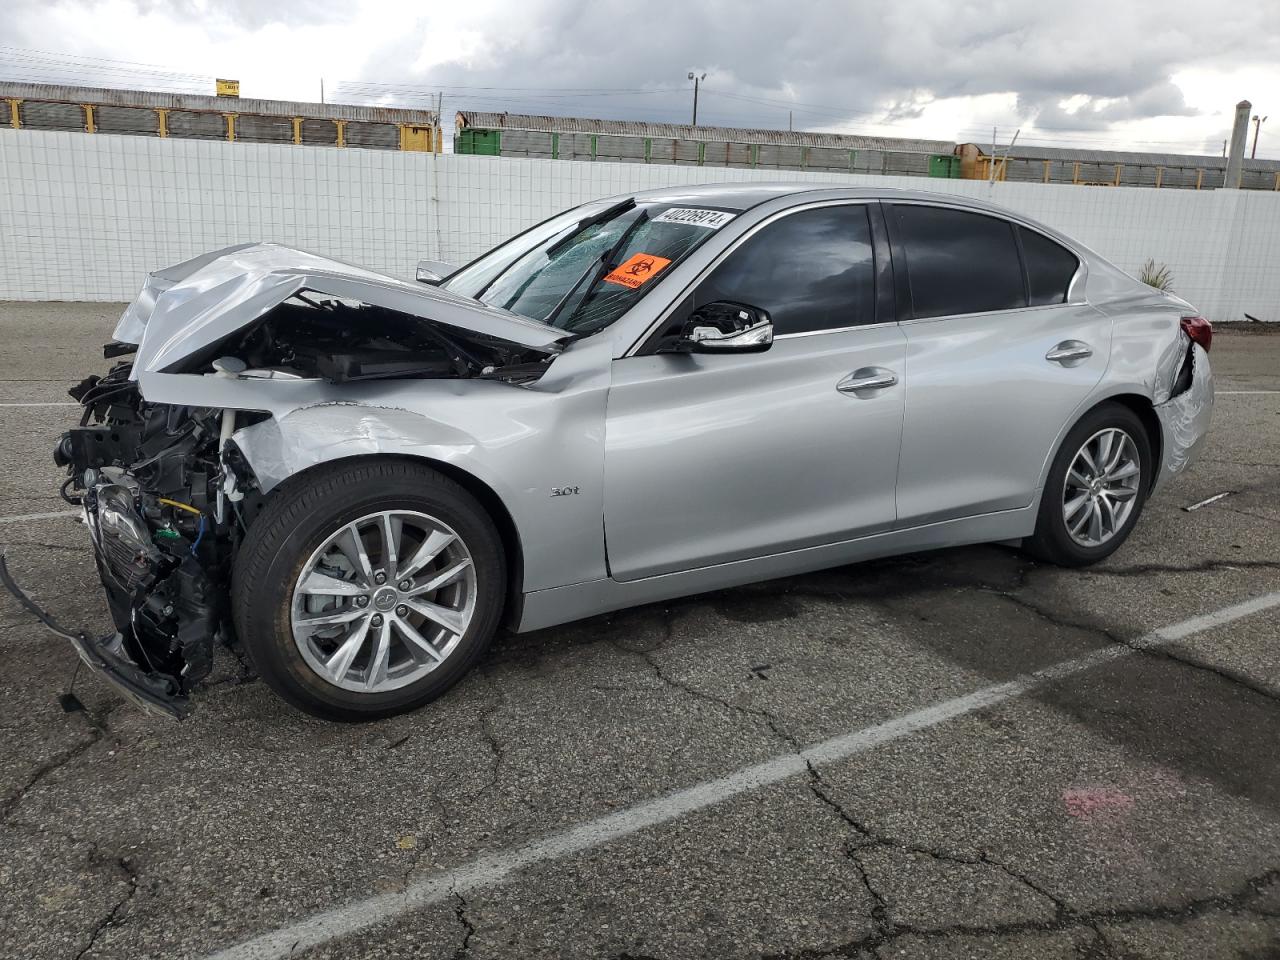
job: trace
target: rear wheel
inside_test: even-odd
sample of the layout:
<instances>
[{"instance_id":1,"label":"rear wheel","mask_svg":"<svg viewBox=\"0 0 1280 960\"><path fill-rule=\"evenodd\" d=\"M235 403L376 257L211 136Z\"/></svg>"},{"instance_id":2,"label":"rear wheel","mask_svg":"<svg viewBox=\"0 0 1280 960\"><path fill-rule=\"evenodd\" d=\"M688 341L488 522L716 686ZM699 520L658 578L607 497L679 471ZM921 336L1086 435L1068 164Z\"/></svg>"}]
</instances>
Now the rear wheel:
<instances>
[{"instance_id":1,"label":"rear wheel","mask_svg":"<svg viewBox=\"0 0 1280 960\"><path fill-rule=\"evenodd\" d=\"M1152 469L1150 443L1140 418L1126 406L1106 402L1088 413L1066 436L1052 465L1042 497L1035 534L1025 545L1029 552L1042 559L1065 566L1080 566L1094 563L1110 555L1127 539L1143 509Z\"/></svg>"},{"instance_id":2,"label":"rear wheel","mask_svg":"<svg viewBox=\"0 0 1280 960\"><path fill-rule=\"evenodd\" d=\"M399 461L373 462L331 466L305 475L278 492L252 527L237 558L233 581L233 610L238 634L264 680L285 699L313 714L338 719L370 719L409 710L441 695L461 678L489 642L497 626L505 593L505 570L500 538L484 510L463 488L434 470Z\"/></svg>"}]
</instances>

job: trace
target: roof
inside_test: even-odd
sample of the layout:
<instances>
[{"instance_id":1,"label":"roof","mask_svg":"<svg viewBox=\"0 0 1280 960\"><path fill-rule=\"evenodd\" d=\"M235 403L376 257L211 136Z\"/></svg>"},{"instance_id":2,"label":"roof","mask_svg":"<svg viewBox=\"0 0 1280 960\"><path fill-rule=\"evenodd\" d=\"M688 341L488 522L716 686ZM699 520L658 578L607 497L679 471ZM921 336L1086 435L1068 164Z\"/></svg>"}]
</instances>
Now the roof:
<instances>
[{"instance_id":1,"label":"roof","mask_svg":"<svg viewBox=\"0 0 1280 960\"><path fill-rule=\"evenodd\" d=\"M838 188L845 185L817 183L754 183L715 183L695 185L676 185L657 188L635 194L637 199L674 204L701 204L723 209L740 212L772 199L815 190Z\"/></svg>"},{"instance_id":2,"label":"roof","mask_svg":"<svg viewBox=\"0 0 1280 960\"><path fill-rule=\"evenodd\" d=\"M435 126L437 113L427 110L414 110L341 104L302 102L117 89L0 81L0 99L10 99L166 109L185 111L227 113L393 123L403 123L419 126Z\"/></svg>"},{"instance_id":3,"label":"roof","mask_svg":"<svg viewBox=\"0 0 1280 960\"><path fill-rule=\"evenodd\" d=\"M750 183L732 182L666 186L634 194L623 194L611 199L620 199L634 195L637 199L665 203L698 203L729 210L742 211L770 200L792 196L822 193L833 197L873 200L906 200L929 201L972 207L1022 219L1028 219L1001 205L962 194L926 190L876 186L863 183L812 182L778 182Z\"/></svg>"},{"instance_id":4,"label":"roof","mask_svg":"<svg viewBox=\"0 0 1280 960\"><path fill-rule=\"evenodd\" d=\"M956 144L951 141L893 138L813 132L642 122L468 111L458 111L454 120L459 131L468 128L625 136L655 137L713 142L753 143L786 146L807 146L863 150L873 149L927 153L952 153Z\"/></svg>"},{"instance_id":5,"label":"roof","mask_svg":"<svg viewBox=\"0 0 1280 960\"><path fill-rule=\"evenodd\" d=\"M771 183L712 183L693 186L670 186L635 194L636 199L675 203L694 203L741 212L768 201L787 197L804 195L807 200L837 200L841 199L933 202L951 206L957 206L994 214L1030 225L1043 232L1064 242L1079 254L1086 254L1096 259L1097 255L1078 242L1050 226L1004 206L980 198L955 193L868 185L864 183L775 182ZM622 199L629 194L622 194L610 200Z\"/></svg>"}]
</instances>

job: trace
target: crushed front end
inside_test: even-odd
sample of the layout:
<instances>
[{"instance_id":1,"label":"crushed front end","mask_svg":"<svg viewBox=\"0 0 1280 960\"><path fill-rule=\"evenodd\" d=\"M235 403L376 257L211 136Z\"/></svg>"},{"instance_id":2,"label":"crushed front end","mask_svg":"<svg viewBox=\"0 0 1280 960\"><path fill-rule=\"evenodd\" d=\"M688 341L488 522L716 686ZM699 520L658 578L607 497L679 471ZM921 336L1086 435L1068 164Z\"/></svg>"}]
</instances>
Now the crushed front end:
<instances>
[{"instance_id":1,"label":"crushed front end","mask_svg":"<svg viewBox=\"0 0 1280 960\"><path fill-rule=\"evenodd\" d=\"M84 408L79 425L60 437L53 459L68 472L61 495L82 508L116 631L98 639L63 629L11 580L0 559L0 579L42 622L74 644L84 662L136 702L154 712L180 718L190 712L190 692L211 671L215 644L235 642L230 603L233 557L266 496L290 471L255 472L247 456L283 465L282 453L265 442L241 449L233 438L306 410L359 410L367 423L386 413L396 382L430 380L535 383L572 334L434 287L399 280L303 251L262 243L233 246L154 272L123 314L103 355L116 363L105 376L89 376L69 392ZM366 454L380 452L378 435L343 437ZM294 464L305 463L311 448L305 435L293 443ZM420 428L426 419L400 410Z\"/></svg>"},{"instance_id":2,"label":"crushed front end","mask_svg":"<svg viewBox=\"0 0 1280 960\"><path fill-rule=\"evenodd\" d=\"M94 640L82 635L72 640L85 663L142 706L178 718L189 713L189 691L211 671L215 641L229 642L231 628L226 606L233 551L243 526L244 496L256 497L251 484L236 477L234 445L224 444L224 411L144 402L127 361L117 363L105 377L89 377L69 392L84 405L81 425L63 434L54 451L54 460L69 471L62 496L82 506L116 633Z\"/></svg>"}]
</instances>

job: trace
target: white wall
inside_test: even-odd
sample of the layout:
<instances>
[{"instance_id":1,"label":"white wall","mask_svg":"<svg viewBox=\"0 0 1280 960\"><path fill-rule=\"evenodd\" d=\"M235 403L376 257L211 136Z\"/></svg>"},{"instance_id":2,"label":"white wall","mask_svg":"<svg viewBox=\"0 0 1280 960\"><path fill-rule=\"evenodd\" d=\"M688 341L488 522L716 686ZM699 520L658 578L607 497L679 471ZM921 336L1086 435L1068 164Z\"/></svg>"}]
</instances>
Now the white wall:
<instances>
[{"instance_id":1,"label":"white wall","mask_svg":"<svg viewBox=\"0 0 1280 960\"><path fill-rule=\"evenodd\" d=\"M1073 235L1132 273L1150 256L1172 267L1176 290L1214 320L1242 320L1244 313L1280 322L1280 193L1138 189L774 172L705 167L528 160L244 143L209 142L3 129L0 137L0 299L61 300L130 300L148 271L234 242L275 240L407 277L420 257L463 262L517 231L577 202L621 192L679 183L776 180L858 183L944 191L991 199Z\"/></svg>"}]
</instances>

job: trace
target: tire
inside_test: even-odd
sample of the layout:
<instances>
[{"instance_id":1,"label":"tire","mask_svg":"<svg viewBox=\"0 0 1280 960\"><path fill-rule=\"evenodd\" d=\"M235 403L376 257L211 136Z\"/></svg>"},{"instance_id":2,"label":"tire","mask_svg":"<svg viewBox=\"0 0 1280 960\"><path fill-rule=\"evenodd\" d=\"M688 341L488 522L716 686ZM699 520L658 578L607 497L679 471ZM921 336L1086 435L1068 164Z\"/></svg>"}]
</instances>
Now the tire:
<instances>
[{"instance_id":1,"label":"tire","mask_svg":"<svg viewBox=\"0 0 1280 960\"><path fill-rule=\"evenodd\" d=\"M1066 567L1086 566L1110 556L1125 542L1141 514L1151 483L1153 467L1150 441L1141 419L1128 407L1108 401L1089 411L1067 434L1051 466L1041 500L1035 533L1024 545L1025 551L1042 560ZM1078 486L1081 479L1094 479L1077 459L1087 443L1092 459L1097 458L1102 437L1111 436L1113 456L1120 437L1128 437L1133 448L1121 447L1120 456L1137 464L1140 472L1115 481L1100 480L1095 488ZM1123 503L1132 503L1121 519L1112 512L1113 529L1108 530L1107 513ZM1082 506L1070 511L1081 495L1086 498ZM1101 523L1093 527L1094 503ZM1110 475L1125 473L1129 467L1117 467ZM1073 534L1082 520L1086 528ZM1080 468L1068 478L1074 464ZM1095 541L1094 531L1104 535Z\"/></svg>"},{"instance_id":2,"label":"tire","mask_svg":"<svg viewBox=\"0 0 1280 960\"><path fill-rule=\"evenodd\" d=\"M335 464L314 469L281 485L248 531L235 560L232 582L232 614L236 631L255 668L269 687L292 705L321 718L352 721L376 719L412 710L442 695L461 679L488 645L498 625L506 597L506 568L501 539L488 513L461 485L429 467L387 458ZM395 568L408 572L439 543L446 543L423 567L404 579L375 580ZM345 621L333 626L313 626L312 616ZM445 586L423 593L428 585L451 577ZM400 546L395 553L386 549L388 537ZM420 615L419 609L445 619L439 622Z\"/></svg>"}]
</instances>

